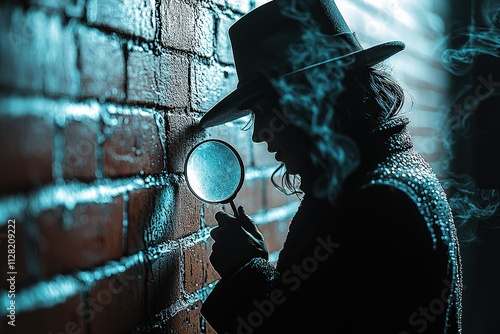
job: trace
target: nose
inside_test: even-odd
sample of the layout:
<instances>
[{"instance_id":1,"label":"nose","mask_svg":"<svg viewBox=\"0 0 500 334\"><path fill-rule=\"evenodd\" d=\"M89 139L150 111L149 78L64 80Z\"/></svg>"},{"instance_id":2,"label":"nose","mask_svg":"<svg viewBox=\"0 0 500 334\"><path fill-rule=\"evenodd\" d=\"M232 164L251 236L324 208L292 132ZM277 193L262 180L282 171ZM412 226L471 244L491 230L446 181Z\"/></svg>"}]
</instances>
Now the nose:
<instances>
[{"instance_id":1,"label":"nose","mask_svg":"<svg viewBox=\"0 0 500 334\"><path fill-rule=\"evenodd\" d=\"M264 142L265 140L264 136L262 136L262 126L261 122L260 117L254 116L253 129L252 137L252 141L256 143Z\"/></svg>"},{"instance_id":2,"label":"nose","mask_svg":"<svg viewBox=\"0 0 500 334\"><path fill-rule=\"evenodd\" d=\"M259 130L254 122L254 124L252 136L252 141L256 143L259 143L264 141L264 139L259 134L260 128Z\"/></svg>"}]
</instances>

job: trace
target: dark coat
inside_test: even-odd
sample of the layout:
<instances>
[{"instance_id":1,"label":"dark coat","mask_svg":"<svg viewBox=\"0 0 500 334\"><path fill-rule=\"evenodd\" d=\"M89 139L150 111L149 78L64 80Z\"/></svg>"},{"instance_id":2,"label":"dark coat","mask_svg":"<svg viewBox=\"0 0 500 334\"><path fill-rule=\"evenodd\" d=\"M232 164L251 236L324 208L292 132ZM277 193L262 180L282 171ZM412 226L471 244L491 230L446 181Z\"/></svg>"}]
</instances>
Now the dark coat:
<instances>
[{"instance_id":1,"label":"dark coat","mask_svg":"<svg viewBox=\"0 0 500 334\"><path fill-rule=\"evenodd\" d=\"M293 219L276 267L262 258L255 258L232 276L219 280L203 305L201 313L218 333L385 333L459 333L462 280L458 243L452 216L444 191L431 168L415 150L406 126L408 120L390 121L372 134L372 138L361 150L361 166L346 180L342 192L333 205L327 201L306 195Z\"/></svg>"}]
</instances>

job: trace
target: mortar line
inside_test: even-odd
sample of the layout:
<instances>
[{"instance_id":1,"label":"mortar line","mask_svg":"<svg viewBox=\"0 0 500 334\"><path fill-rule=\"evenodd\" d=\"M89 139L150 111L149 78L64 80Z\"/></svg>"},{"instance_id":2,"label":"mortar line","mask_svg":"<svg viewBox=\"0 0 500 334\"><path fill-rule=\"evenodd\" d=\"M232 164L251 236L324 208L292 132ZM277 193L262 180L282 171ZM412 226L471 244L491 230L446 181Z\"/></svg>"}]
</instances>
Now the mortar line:
<instances>
[{"instance_id":1,"label":"mortar line","mask_svg":"<svg viewBox=\"0 0 500 334\"><path fill-rule=\"evenodd\" d=\"M211 228L206 228L188 236L175 241L165 242L122 258L118 260L111 260L102 265L90 270L86 270L67 275L59 274L47 280L38 282L26 287L19 289L16 293L16 312L21 313L45 308L49 308L63 303L69 298L79 293L83 293L88 292L95 282L107 277L122 273L133 266L151 259L159 255L171 252L179 248L188 247L208 239ZM0 291L0 316L7 316L6 311L10 301L7 291Z\"/></svg>"},{"instance_id":2,"label":"mortar line","mask_svg":"<svg viewBox=\"0 0 500 334\"><path fill-rule=\"evenodd\" d=\"M112 198L134 190L155 187L162 187L170 185L177 181L178 176L174 175L151 175L144 178L138 176L124 179L110 180L112 179L99 179L90 184L73 181L60 184L50 184L38 189L27 195L21 194L13 195L0 199L0 228L6 224L8 219L26 215L36 216L43 211L61 206L71 209L78 204L87 203L108 203L112 201Z\"/></svg>"}]
</instances>

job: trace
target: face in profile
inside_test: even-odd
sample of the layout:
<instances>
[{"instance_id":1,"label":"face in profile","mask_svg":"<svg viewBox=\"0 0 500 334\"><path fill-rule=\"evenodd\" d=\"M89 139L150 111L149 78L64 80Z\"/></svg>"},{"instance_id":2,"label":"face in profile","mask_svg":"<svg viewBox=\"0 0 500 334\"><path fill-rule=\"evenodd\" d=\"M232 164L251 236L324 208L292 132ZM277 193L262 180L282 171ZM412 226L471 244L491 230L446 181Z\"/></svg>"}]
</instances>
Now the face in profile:
<instances>
[{"instance_id":1,"label":"face in profile","mask_svg":"<svg viewBox=\"0 0 500 334\"><path fill-rule=\"evenodd\" d=\"M298 127L291 124L290 119L278 106L280 104L264 99L259 99L252 107L254 118L253 131L252 140L257 143L262 142L266 142L268 151L275 156L276 160L284 163L289 174L300 174L304 171L304 167L309 164L311 143L310 137Z\"/></svg>"}]
</instances>

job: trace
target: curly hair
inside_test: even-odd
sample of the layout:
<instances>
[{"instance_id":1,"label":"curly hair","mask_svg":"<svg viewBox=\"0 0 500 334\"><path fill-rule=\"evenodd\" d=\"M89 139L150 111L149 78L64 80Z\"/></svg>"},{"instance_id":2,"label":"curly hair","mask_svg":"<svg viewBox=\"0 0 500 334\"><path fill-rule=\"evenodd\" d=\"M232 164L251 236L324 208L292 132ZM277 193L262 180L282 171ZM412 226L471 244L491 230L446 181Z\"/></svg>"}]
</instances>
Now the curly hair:
<instances>
[{"instance_id":1,"label":"curly hair","mask_svg":"<svg viewBox=\"0 0 500 334\"><path fill-rule=\"evenodd\" d=\"M353 172L359 163L358 143L361 137L384 122L400 116L405 99L405 93L402 87L389 73L387 69L380 65L376 67L364 68L343 68L336 66L332 71L320 73L334 73L335 79L325 87L319 87L321 92L317 94L318 84L325 84L326 80L314 81L310 79L319 72L309 74L309 78L301 78L299 83L281 82L274 86L279 97L281 106L286 109L293 125L301 128L313 143L313 149L310 153L310 158L314 165L320 172L314 188L317 196L326 197L333 202L338 194L345 178ZM272 176L272 182L278 190L288 195L302 193L298 187L300 179L288 173L282 163L275 171ZM281 171L281 180L276 180ZM303 113L304 108L311 112Z\"/></svg>"}]
</instances>

